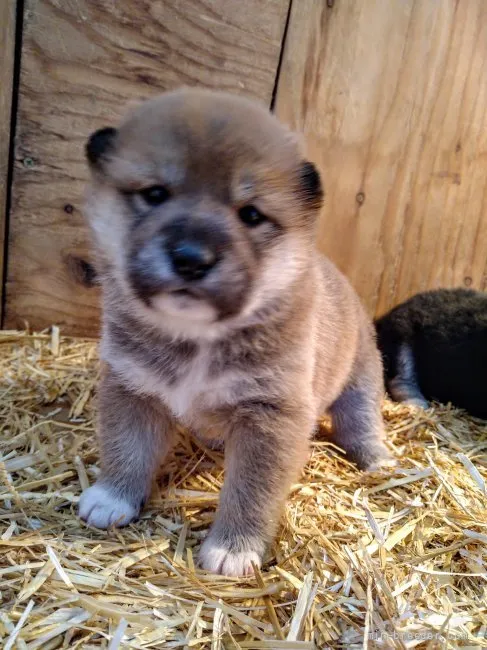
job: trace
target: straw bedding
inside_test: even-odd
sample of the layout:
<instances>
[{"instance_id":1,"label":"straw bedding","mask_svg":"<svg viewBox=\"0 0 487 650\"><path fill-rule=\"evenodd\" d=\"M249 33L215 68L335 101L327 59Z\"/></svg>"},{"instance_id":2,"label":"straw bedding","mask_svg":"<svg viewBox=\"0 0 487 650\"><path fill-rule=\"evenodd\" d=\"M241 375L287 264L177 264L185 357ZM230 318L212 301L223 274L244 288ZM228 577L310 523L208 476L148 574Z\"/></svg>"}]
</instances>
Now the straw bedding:
<instances>
[{"instance_id":1,"label":"straw bedding","mask_svg":"<svg viewBox=\"0 0 487 650\"><path fill-rule=\"evenodd\" d=\"M197 550L212 520L223 476L222 458L181 431L180 444L164 467L152 500L139 522L123 530L97 531L79 522L76 512L80 491L97 478L97 446L93 431L94 399L98 368L95 342L61 338L56 330L36 335L12 332L0 332L0 638L3 649L98 648L294 649L329 648L487 648L487 519L486 515L487 425L444 407L422 412L386 403L384 409L391 445L400 461L397 469L365 476L343 460L326 439L326 425L313 445L312 456L300 483L293 488L277 539L261 571L244 580L208 575L197 568Z\"/></svg>"}]
</instances>

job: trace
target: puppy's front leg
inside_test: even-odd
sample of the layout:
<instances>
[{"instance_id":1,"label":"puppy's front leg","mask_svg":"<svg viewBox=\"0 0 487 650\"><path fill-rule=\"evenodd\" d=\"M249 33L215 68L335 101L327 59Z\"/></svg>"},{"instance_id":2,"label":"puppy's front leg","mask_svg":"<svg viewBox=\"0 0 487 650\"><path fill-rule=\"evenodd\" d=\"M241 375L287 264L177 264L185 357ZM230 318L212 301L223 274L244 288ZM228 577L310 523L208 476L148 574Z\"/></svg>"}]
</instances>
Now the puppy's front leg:
<instances>
[{"instance_id":1,"label":"puppy's front leg","mask_svg":"<svg viewBox=\"0 0 487 650\"><path fill-rule=\"evenodd\" d=\"M150 494L152 483L157 467L172 445L174 432L174 426L168 411L156 400L133 393L120 384L109 368L102 378L99 388L99 437L102 469L101 478L91 487L84 491L80 499L79 516L89 524L101 528L107 528L112 525L123 526L138 518L141 509Z\"/></svg>"},{"instance_id":2,"label":"puppy's front leg","mask_svg":"<svg viewBox=\"0 0 487 650\"><path fill-rule=\"evenodd\" d=\"M200 551L200 565L209 571L232 576L252 574L252 562L260 566L266 544L271 541L276 531L279 517L291 485L298 477L307 457L314 420L310 411L283 404L252 402L238 408L225 444L225 480L215 521Z\"/></svg>"}]
</instances>

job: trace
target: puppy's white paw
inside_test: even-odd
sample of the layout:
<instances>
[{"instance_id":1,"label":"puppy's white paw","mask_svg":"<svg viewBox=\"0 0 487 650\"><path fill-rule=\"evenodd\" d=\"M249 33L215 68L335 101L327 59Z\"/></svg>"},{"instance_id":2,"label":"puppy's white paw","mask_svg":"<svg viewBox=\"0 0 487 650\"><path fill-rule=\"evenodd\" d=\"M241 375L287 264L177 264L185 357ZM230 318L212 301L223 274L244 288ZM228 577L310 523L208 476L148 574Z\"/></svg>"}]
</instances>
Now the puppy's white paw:
<instances>
[{"instance_id":1,"label":"puppy's white paw","mask_svg":"<svg viewBox=\"0 0 487 650\"><path fill-rule=\"evenodd\" d=\"M357 465L358 469L367 472L372 472L395 466L397 462L390 452L385 444L380 440L375 439L371 440L364 439L347 451L347 457Z\"/></svg>"},{"instance_id":2,"label":"puppy's white paw","mask_svg":"<svg viewBox=\"0 0 487 650\"><path fill-rule=\"evenodd\" d=\"M398 463L396 459L389 455L385 456L379 458L372 462L366 467L366 471L370 472L379 471L384 469L396 467Z\"/></svg>"},{"instance_id":3,"label":"puppy's white paw","mask_svg":"<svg viewBox=\"0 0 487 650\"><path fill-rule=\"evenodd\" d=\"M116 496L106 487L98 483L85 490L81 496L79 504L79 514L80 518L90 525L102 529L106 529L114 525L117 527L125 526L138 517L140 511L126 500Z\"/></svg>"},{"instance_id":4,"label":"puppy's white paw","mask_svg":"<svg viewBox=\"0 0 487 650\"><path fill-rule=\"evenodd\" d=\"M259 568L262 562L261 556L258 552L253 550L243 551L232 551L214 543L210 536L202 545L199 556L199 562L202 568L212 573L236 577L252 575L253 571L252 561Z\"/></svg>"},{"instance_id":5,"label":"puppy's white paw","mask_svg":"<svg viewBox=\"0 0 487 650\"><path fill-rule=\"evenodd\" d=\"M424 409L422 410L427 410L430 406L429 402L421 397L411 397L411 398L404 400L403 404L417 408Z\"/></svg>"}]
</instances>

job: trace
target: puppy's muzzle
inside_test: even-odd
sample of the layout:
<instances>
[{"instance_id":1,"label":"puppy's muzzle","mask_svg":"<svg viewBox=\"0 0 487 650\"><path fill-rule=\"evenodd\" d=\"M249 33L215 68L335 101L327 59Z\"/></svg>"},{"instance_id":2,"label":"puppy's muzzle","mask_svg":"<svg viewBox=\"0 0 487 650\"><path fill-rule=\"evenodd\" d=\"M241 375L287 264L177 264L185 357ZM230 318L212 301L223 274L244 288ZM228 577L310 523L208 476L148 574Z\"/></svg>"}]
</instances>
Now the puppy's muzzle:
<instances>
[{"instance_id":1,"label":"puppy's muzzle","mask_svg":"<svg viewBox=\"0 0 487 650\"><path fill-rule=\"evenodd\" d=\"M209 245L194 239L186 239L188 238L166 244L166 252L170 260L174 272L182 279L187 282L192 282L204 278L217 263L219 258L216 250Z\"/></svg>"}]
</instances>

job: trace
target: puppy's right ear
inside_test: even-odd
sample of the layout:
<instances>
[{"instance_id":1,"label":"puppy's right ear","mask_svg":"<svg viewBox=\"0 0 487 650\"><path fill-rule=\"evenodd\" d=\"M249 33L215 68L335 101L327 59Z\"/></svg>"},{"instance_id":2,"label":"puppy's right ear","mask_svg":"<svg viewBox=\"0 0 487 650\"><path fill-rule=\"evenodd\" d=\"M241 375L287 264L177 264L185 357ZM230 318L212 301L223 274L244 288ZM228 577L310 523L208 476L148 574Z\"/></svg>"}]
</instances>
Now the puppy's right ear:
<instances>
[{"instance_id":1,"label":"puppy's right ear","mask_svg":"<svg viewBox=\"0 0 487 650\"><path fill-rule=\"evenodd\" d=\"M114 149L114 143L117 132L116 128L107 127L98 130L91 135L85 147L85 153L91 167L101 170L103 166L103 162Z\"/></svg>"}]
</instances>

